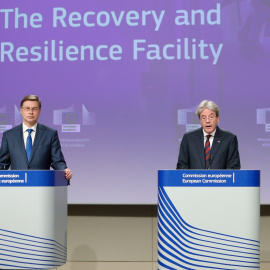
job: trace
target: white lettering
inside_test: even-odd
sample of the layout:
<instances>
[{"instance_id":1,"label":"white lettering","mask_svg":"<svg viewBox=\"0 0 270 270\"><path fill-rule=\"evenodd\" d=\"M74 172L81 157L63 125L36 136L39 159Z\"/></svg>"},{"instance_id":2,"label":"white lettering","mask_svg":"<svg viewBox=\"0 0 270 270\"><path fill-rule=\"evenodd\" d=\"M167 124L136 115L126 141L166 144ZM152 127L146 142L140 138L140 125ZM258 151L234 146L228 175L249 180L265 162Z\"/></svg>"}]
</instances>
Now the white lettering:
<instances>
[{"instance_id":1,"label":"white lettering","mask_svg":"<svg viewBox=\"0 0 270 270\"><path fill-rule=\"evenodd\" d=\"M102 11L98 12L90 11L84 12L86 13L73 12L68 15L66 9L62 7L57 7L53 9L53 27L60 27L58 26L67 27L67 26L74 27L78 27L82 26L88 27L92 27L96 26L105 27L109 26L111 24L118 27L125 23L129 26L146 26L148 22L154 21L154 25L155 32L159 30L166 10L162 10L159 15L155 10L141 11L141 15L139 12L133 10L129 11L120 11L118 16L115 11Z\"/></svg>"},{"instance_id":2,"label":"white lettering","mask_svg":"<svg viewBox=\"0 0 270 270\"><path fill-rule=\"evenodd\" d=\"M191 10L189 15L188 10L177 10L176 13L179 14L175 19L175 24L178 25L197 25L195 24L205 25L206 23L210 25L220 25L221 23L221 10L220 3L217 3L215 9L211 9L206 12L206 11L200 9L196 10Z\"/></svg>"}]
</instances>

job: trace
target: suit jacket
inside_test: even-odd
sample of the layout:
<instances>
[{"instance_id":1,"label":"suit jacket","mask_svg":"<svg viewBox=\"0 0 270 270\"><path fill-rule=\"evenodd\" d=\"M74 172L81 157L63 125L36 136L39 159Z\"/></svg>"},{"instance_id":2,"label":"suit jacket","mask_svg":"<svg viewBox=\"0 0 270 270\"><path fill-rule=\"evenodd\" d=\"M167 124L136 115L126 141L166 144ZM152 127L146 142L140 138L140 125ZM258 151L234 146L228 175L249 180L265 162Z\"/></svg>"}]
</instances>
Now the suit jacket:
<instances>
[{"instance_id":1,"label":"suit jacket","mask_svg":"<svg viewBox=\"0 0 270 270\"><path fill-rule=\"evenodd\" d=\"M22 124L4 132L0 151L0 169L7 169L11 166L11 170L49 170L51 166L54 170L63 170L67 168L66 163L64 157L62 153L57 131L38 123L37 126L35 137L31 153L30 160L28 161L26 153L25 148L23 137L23 131Z\"/></svg>"},{"instance_id":2,"label":"suit jacket","mask_svg":"<svg viewBox=\"0 0 270 270\"><path fill-rule=\"evenodd\" d=\"M229 132L221 129L217 127L212 146L210 152L210 169L241 169L240 158L238 150L238 143L236 135ZM177 166L177 169L206 169L205 161L203 129L202 128L189 132L184 135L181 143L180 148Z\"/></svg>"}]
</instances>

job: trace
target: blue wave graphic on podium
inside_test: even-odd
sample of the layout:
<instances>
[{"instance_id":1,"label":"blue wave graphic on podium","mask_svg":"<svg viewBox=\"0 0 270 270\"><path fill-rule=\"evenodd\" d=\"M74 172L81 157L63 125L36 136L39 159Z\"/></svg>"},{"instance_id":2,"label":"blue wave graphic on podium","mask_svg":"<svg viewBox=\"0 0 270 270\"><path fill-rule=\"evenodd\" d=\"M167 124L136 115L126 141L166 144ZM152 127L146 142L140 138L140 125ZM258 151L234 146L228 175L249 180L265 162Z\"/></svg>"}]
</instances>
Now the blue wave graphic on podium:
<instances>
[{"instance_id":1,"label":"blue wave graphic on podium","mask_svg":"<svg viewBox=\"0 0 270 270\"><path fill-rule=\"evenodd\" d=\"M54 240L43 238L33 236L10 231L6 230L0 229L0 269L21 269L49 269L58 267L66 263L67 253L67 248Z\"/></svg>"},{"instance_id":2,"label":"blue wave graphic on podium","mask_svg":"<svg viewBox=\"0 0 270 270\"><path fill-rule=\"evenodd\" d=\"M183 269L193 270L208 269L237 270L250 269L259 269L259 261L260 245L259 241L210 231L194 227L186 222L181 216L171 201L164 188L159 187L158 223L158 270L163 270L168 269L172 270Z\"/></svg>"}]
</instances>

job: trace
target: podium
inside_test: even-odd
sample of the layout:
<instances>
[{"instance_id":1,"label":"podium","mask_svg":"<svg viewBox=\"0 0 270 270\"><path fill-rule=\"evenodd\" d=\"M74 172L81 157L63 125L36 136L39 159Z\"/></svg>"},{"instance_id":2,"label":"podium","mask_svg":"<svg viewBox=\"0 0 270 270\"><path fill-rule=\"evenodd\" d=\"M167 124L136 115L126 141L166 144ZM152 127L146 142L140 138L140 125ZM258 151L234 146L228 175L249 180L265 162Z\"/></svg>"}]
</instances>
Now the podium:
<instances>
[{"instance_id":1,"label":"podium","mask_svg":"<svg viewBox=\"0 0 270 270\"><path fill-rule=\"evenodd\" d=\"M67 251L66 245L67 241L67 182L63 171L15 171L0 171L0 251L0 269L53 269L66 263Z\"/></svg>"},{"instance_id":2,"label":"podium","mask_svg":"<svg viewBox=\"0 0 270 270\"><path fill-rule=\"evenodd\" d=\"M260 265L259 256L260 251L259 232L260 208L260 171L254 170L163 170L158 172L158 270L177 269L253 269L259 269Z\"/></svg>"}]
</instances>

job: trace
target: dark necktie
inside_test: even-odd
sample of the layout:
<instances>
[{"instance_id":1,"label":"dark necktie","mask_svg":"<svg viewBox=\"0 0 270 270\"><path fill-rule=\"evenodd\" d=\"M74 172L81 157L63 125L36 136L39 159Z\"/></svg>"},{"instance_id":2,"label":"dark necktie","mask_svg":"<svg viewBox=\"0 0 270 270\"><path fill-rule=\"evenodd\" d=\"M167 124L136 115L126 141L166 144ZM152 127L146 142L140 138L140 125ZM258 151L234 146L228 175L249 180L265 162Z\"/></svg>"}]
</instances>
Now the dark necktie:
<instances>
[{"instance_id":1,"label":"dark necktie","mask_svg":"<svg viewBox=\"0 0 270 270\"><path fill-rule=\"evenodd\" d=\"M28 160L29 161L30 159L32 147L32 143L31 132L34 130L32 129L27 129L28 133L28 135L26 143L26 152Z\"/></svg>"},{"instance_id":2,"label":"dark necktie","mask_svg":"<svg viewBox=\"0 0 270 270\"><path fill-rule=\"evenodd\" d=\"M206 168L209 168L210 166L210 143L209 138L210 140L211 135L208 135L206 136L207 138L205 145L205 162Z\"/></svg>"}]
</instances>

